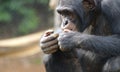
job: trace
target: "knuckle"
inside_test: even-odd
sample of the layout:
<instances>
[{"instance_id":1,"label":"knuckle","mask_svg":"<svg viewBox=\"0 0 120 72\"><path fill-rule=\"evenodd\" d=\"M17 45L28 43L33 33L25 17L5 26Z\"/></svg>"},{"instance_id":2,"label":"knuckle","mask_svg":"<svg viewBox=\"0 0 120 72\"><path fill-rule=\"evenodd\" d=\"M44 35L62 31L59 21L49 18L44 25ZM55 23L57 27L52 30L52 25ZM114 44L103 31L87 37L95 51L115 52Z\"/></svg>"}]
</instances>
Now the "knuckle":
<instances>
[{"instance_id":1,"label":"knuckle","mask_svg":"<svg viewBox=\"0 0 120 72\"><path fill-rule=\"evenodd\" d=\"M43 49L47 47L47 44L45 43L41 43L40 45L41 49Z\"/></svg>"},{"instance_id":2,"label":"knuckle","mask_svg":"<svg viewBox=\"0 0 120 72\"><path fill-rule=\"evenodd\" d=\"M44 51L45 54L50 54L50 52L48 51Z\"/></svg>"},{"instance_id":3,"label":"knuckle","mask_svg":"<svg viewBox=\"0 0 120 72\"><path fill-rule=\"evenodd\" d=\"M61 46L61 42L59 40L58 45Z\"/></svg>"},{"instance_id":4,"label":"knuckle","mask_svg":"<svg viewBox=\"0 0 120 72\"><path fill-rule=\"evenodd\" d=\"M62 51L66 51L64 47L61 47L60 50Z\"/></svg>"},{"instance_id":5,"label":"knuckle","mask_svg":"<svg viewBox=\"0 0 120 72\"><path fill-rule=\"evenodd\" d=\"M63 37L59 37L58 40L58 41L62 41L63 39Z\"/></svg>"},{"instance_id":6,"label":"knuckle","mask_svg":"<svg viewBox=\"0 0 120 72\"><path fill-rule=\"evenodd\" d=\"M40 43L43 43L47 41L48 40L44 37L43 36L40 40Z\"/></svg>"},{"instance_id":7,"label":"knuckle","mask_svg":"<svg viewBox=\"0 0 120 72\"><path fill-rule=\"evenodd\" d=\"M44 48L44 43L40 43L40 48Z\"/></svg>"},{"instance_id":8,"label":"knuckle","mask_svg":"<svg viewBox=\"0 0 120 72\"><path fill-rule=\"evenodd\" d=\"M42 36L40 39L40 43L42 43L44 39Z\"/></svg>"},{"instance_id":9,"label":"knuckle","mask_svg":"<svg viewBox=\"0 0 120 72\"><path fill-rule=\"evenodd\" d=\"M60 37L58 37L58 41L60 41Z\"/></svg>"},{"instance_id":10,"label":"knuckle","mask_svg":"<svg viewBox=\"0 0 120 72\"><path fill-rule=\"evenodd\" d=\"M58 49L58 45L53 45L55 46L52 46L48 48L44 48L43 51L45 54L51 54L57 51Z\"/></svg>"},{"instance_id":11,"label":"knuckle","mask_svg":"<svg viewBox=\"0 0 120 72\"><path fill-rule=\"evenodd\" d=\"M43 52L46 54L50 54L50 50L48 49L43 49Z\"/></svg>"}]
</instances>

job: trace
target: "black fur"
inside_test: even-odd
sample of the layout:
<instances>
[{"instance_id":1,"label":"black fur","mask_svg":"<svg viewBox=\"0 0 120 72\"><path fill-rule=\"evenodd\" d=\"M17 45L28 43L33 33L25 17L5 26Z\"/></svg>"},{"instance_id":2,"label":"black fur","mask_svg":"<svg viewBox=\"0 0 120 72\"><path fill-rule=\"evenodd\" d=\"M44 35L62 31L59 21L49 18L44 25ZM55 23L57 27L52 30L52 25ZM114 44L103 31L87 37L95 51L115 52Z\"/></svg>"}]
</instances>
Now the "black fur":
<instances>
[{"instance_id":1,"label":"black fur","mask_svg":"<svg viewBox=\"0 0 120 72\"><path fill-rule=\"evenodd\" d=\"M120 72L120 31L120 0L79 0L60 0L58 7L58 9L62 8L63 6L69 8L77 14L79 18L80 24L78 25L77 26L79 30L79 32L72 32L65 34L61 34L59 40L63 48L67 48L71 50L67 52L63 52L59 51L53 54L47 55L45 61L46 68L47 72ZM88 12L86 12L83 6L83 1L87 1L93 3L94 1L95 8ZM90 33L91 34L80 33L82 32L91 26L92 26ZM66 37L61 36L63 35L66 35Z\"/></svg>"}]
</instances>

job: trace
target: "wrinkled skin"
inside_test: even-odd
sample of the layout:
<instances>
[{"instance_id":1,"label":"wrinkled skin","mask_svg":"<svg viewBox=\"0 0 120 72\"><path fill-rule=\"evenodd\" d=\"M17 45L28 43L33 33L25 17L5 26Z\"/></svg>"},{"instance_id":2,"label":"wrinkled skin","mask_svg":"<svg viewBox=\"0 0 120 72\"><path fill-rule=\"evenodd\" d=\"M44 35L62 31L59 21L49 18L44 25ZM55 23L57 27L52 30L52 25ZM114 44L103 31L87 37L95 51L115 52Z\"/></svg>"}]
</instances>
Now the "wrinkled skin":
<instances>
[{"instance_id":1,"label":"wrinkled skin","mask_svg":"<svg viewBox=\"0 0 120 72\"><path fill-rule=\"evenodd\" d=\"M90 36L85 36L85 34L82 34L78 32L71 31L66 33L66 32L62 33L59 35L59 38L58 38L58 44L60 46L60 49L61 51L69 51L72 50L72 48L80 48L81 46L79 46L82 43L82 41L90 37ZM68 45L68 43L71 45ZM76 39L78 39L76 40ZM85 37L84 36L85 36ZM84 38L83 38L84 37Z\"/></svg>"},{"instance_id":2,"label":"wrinkled skin","mask_svg":"<svg viewBox=\"0 0 120 72\"><path fill-rule=\"evenodd\" d=\"M49 31L46 31L44 35L42 37L40 41L40 45L42 50L43 50L44 53L49 54L53 53L57 51L59 47L58 44L58 39L57 41L58 35L59 34L53 34L53 31L51 30L47 30Z\"/></svg>"}]
</instances>

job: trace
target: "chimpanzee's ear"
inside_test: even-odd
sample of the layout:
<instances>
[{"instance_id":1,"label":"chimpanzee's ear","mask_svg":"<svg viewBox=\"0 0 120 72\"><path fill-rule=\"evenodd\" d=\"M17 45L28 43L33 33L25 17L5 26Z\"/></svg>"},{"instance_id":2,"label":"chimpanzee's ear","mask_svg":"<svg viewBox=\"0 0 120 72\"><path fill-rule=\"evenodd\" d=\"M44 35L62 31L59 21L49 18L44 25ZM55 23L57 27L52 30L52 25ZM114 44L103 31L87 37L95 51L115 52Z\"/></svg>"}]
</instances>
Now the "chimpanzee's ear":
<instances>
[{"instance_id":1,"label":"chimpanzee's ear","mask_svg":"<svg viewBox=\"0 0 120 72\"><path fill-rule=\"evenodd\" d=\"M95 0L83 0L82 3L83 3L83 7L87 10L91 10L95 9Z\"/></svg>"}]
</instances>

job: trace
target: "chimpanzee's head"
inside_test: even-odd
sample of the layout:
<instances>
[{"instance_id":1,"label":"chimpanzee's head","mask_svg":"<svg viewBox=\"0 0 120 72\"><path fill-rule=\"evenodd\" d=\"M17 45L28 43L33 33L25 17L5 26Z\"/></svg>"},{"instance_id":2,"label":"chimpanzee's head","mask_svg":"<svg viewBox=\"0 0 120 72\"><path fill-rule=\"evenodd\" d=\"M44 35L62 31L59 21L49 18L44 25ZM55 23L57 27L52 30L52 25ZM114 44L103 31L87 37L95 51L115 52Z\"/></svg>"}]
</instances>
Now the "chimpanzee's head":
<instances>
[{"instance_id":1,"label":"chimpanzee's head","mask_svg":"<svg viewBox=\"0 0 120 72\"><path fill-rule=\"evenodd\" d=\"M95 19L97 14L97 11L98 7L97 9L98 4L97 3L101 0L59 0L59 3L56 9L58 13L62 16L62 20L63 20L61 25L62 29L70 29L68 30L83 32L86 28L87 27L92 24L92 23Z\"/></svg>"}]
</instances>

